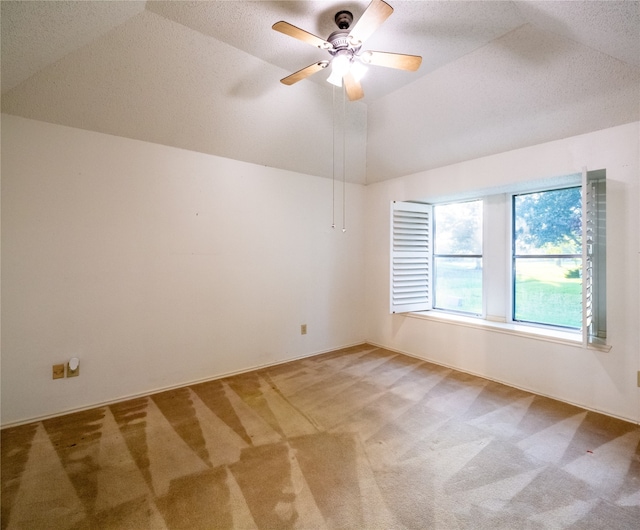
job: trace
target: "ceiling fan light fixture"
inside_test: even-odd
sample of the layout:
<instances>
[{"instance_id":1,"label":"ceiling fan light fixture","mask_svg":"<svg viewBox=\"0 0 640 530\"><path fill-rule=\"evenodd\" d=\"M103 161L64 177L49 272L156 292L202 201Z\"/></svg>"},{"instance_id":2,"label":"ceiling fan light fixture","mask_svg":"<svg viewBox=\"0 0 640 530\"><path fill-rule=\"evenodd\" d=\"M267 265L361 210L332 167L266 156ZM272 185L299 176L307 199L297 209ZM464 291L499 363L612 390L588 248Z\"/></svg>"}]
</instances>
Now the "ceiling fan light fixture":
<instances>
[{"instance_id":1,"label":"ceiling fan light fixture","mask_svg":"<svg viewBox=\"0 0 640 530\"><path fill-rule=\"evenodd\" d=\"M350 70L352 74L356 81L360 81L364 76L368 70L367 66L361 62L354 61L351 66Z\"/></svg>"},{"instance_id":2,"label":"ceiling fan light fixture","mask_svg":"<svg viewBox=\"0 0 640 530\"><path fill-rule=\"evenodd\" d=\"M342 87L342 77L344 76L338 75L337 76L336 71L332 71L332 72L327 79L327 81L337 87Z\"/></svg>"},{"instance_id":3,"label":"ceiling fan light fixture","mask_svg":"<svg viewBox=\"0 0 640 530\"><path fill-rule=\"evenodd\" d=\"M351 56L347 50L339 50L336 54L331 62L332 72L334 72L341 77L345 75L349 72L351 65Z\"/></svg>"},{"instance_id":4,"label":"ceiling fan light fixture","mask_svg":"<svg viewBox=\"0 0 640 530\"><path fill-rule=\"evenodd\" d=\"M332 72L327 81L337 86L342 86L342 78L350 71L352 63L352 57L348 50L339 50L335 54L331 62L331 66Z\"/></svg>"}]
</instances>

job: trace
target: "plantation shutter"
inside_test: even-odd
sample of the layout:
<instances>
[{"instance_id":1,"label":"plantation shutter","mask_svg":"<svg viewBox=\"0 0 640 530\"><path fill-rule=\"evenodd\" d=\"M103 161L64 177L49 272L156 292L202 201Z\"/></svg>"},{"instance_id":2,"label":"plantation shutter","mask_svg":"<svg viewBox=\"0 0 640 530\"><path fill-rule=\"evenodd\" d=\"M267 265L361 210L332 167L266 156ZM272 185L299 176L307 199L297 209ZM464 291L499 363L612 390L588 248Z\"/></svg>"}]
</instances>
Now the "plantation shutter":
<instances>
[{"instance_id":1,"label":"plantation shutter","mask_svg":"<svg viewBox=\"0 0 640 530\"><path fill-rule=\"evenodd\" d=\"M415 311L422 311L431 309L431 265L432 243L432 205L393 201L391 211L391 248L390 309L391 313L401 313Z\"/></svg>"},{"instance_id":2,"label":"plantation shutter","mask_svg":"<svg viewBox=\"0 0 640 530\"><path fill-rule=\"evenodd\" d=\"M606 337L606 225L605 221L606 205L606 178L604 170L588 172L584 169L582 186L583 192L583 276L583 339L588 344L604 343Z\"/></svg>"}]
</instances>

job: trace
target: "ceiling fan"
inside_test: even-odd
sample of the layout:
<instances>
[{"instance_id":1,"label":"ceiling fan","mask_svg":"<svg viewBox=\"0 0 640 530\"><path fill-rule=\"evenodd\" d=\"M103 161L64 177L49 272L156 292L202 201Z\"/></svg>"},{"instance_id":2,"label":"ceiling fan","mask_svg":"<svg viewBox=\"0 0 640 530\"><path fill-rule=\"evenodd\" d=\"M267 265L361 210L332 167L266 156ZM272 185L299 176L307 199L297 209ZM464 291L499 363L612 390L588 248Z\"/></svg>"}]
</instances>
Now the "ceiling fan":
<instances>
[{"instance_id":1,"label":"ceiling fan","mask_svg":"<svg viewBox=\"0 0 640 530\"><path fill-rule=\"evenodd\" d=\"M335 14L334 20L339 29L335 31L325 40L284 21L273 24L272 29L327 51L333 58L316 62L282 79L281 82L286 85L291 85L306 78L331 65L332 72L327 81L339 86L344 85L347 96L352 102L365 96L359 79L367 64L411 71L417 71L423 59L419 56L376 51L360 51L364 42L393 12L393 8L382 0L373 0L352 28L353 16L351 12L342 10Z\"/></svg>"}]
</instances>

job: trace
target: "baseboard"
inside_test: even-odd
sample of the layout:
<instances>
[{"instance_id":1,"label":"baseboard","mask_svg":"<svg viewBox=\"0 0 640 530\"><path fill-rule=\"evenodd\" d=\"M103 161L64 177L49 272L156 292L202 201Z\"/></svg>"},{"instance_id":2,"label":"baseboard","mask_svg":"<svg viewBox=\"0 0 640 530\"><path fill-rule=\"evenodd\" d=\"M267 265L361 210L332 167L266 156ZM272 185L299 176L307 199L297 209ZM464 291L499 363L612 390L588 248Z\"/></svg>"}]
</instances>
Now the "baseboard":
<instances>
[{"instance_id":1,"label":"baseboard","mask_svg":"<svg viewBox=\"0 0 640 530\"><path fill-rule=\"evenodd\" d=\"M595 409L586 405L563 399L505 381L467 370L426 357L371 341L365 341L319 351L284 360L267 363L199 379L159 388L152 390L120 397L115 399L66 410L50 414L0 425L0 430L50 419L70 414L107 406L132 399L151 396L163 392L196 384L217 380L295 361L313 357L327 353L366 344L411 357L437 365L501 384L537 395L565 403L635 424L640 424L638 420L618 415L605 410Z\"/></svg>"},{"instance_id":2,"label":"baseboard","mask_svg":"<svg viewBox=\"0 0 640 530\"><path fill-rule=\"evenodd\" d=\"M163 392L202 383L221 379L291 362L320 355L331 352L367 344L365 341L337 347L311 353L284 360L267 363L203 378L138 393L124 396L110 400L70 409L50 414L17 421L1 425L0 430L18 426L42 421L70 414L107 406L129 400L138 398L151 396Z\"/></svg>"},{"instance_id":3,"label":"baseboard","mask_svg":"<svg viewBox=\"0 0 640 530\"><path fill-rule=\"evenodd\" d=\"M510 382L494 378L467 370L435 360L415 354L380 344L368 340L366 343L376 347L381 348L440 366L471 375L507 386L521 390L543 397L569 404L577 407L631 423L640 425L640 420L626 417L604 410L593 408L581 403L573 402L569 400L559 398L556 396L550 395L528 388L516 385Z\"/></svg>"}]
</instances>

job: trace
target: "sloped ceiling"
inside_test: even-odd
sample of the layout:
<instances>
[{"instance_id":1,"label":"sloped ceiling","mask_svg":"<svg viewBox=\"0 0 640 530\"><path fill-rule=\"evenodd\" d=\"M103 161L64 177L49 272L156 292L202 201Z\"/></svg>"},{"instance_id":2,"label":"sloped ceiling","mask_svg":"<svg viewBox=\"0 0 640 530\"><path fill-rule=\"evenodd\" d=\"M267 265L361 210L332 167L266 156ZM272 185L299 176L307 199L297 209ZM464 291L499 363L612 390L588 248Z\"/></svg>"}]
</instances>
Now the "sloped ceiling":
<instances>
[{"instance_id":1,"label":"sloped ceiling","mask_svg":"<svg viewBox=\"0 0 640 530\"><path fill-rule=\"evenodd\" d=\"M352 11L356 20L368 5L367 1L276 2L212 1L94 1L75 2L1 1L2 43L2 112L326 177L336 174L331 154L345 144L348 181L370 183L451 163L630 122L640 119L640 1L389 1L396 11L366 43L365 48L421 55L424 63L416 73L371 66L363 82L365 100L342 105L340 92L334 93L323 72L290 87L279 84L279 79L325 57L326 53L270 29L272 24L282 19L325 38L336 29L332 16L342 8ZM345 124L345 142L333 135L333 121Z\"/></svg>"}]
</instances>

